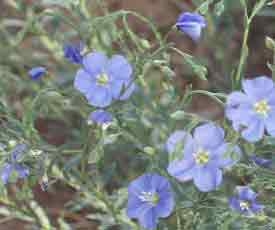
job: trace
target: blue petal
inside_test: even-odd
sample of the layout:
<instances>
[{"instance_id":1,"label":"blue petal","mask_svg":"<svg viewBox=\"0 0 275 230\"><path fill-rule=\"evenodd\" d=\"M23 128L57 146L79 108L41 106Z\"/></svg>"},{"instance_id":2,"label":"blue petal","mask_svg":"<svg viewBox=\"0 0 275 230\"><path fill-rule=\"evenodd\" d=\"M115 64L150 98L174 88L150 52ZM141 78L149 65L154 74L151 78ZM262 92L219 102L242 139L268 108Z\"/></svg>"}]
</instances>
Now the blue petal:
<instances>
[{"instance_id":1,"label":"blue petal","mask_svg":"<svg viewBox=\"0 0 275 230\"><path fill-rule=\"evenodd\" d=\"M274 137L275 137L275 111L274 107L267 116L268 117L264 120L266 131L267 129L268 134Z\"/></svg>"},{"instance_id":2,"label":"blue petal","mask_svg":"<svg viewBox=\"0 0 275 230\"><path fill-rule=\"evenodd\" d=\"M269 105L274 108L275 104L275 90L274 92L269 94L269 95L266 99L266 100L268 104Z\"/></svg>"},{"instance_id":3,"label":"blue petal","mask_svg":"<svg viewBox=\"0 0 275 230\"><path fill-rule=\"evenodd\" d=\"M175 206L175 204L172 192L170 191L164 191L166 192L161 191L159 195L160 195L160 199L159 202L155 208L156 214L159 218L160 217L164 218L169 216L172 212Z\"/></svg>"},{"instance_id":4,"label":"blue petal","mask_svg":"<svg viewBox=\"0 0 275 230\"><path fill-rule=\"evenodd\" d=\"M79 91L84 94L88 94L92 89L94 84L95 85L96 84L96 80L95 77L94 77L88 73L83 69L79 69L77 73L74 82L74 87Z\"/></svg>"},{"instance_id":5,"label":"blue petal","mask_svg":"<svg viewBox=\"0 0 275 230\"><path fill-rule=\"evenodd\" d=\"M105 71L105 70L107 66L108 60L107 56L102 53L98 52L93 52L88 54L83 58L83 62L84 68L87 72L93 76L95 76Z\"/></svg>"},{"instance_id":6,"label":"blue petal","mask_svg":"<svg viewBox=\"0 0 275 230\"><path fill-rule=\"evenodd\" d=\"M251 189L247 186L237 186L236 188L237 192L238 190L239 198L243 200L255 201L256 197L257 197L257 193L256 193Z\"/></svg>"},{"instance_id":7,"label":"blue petal","mask_svg":"<svg viewBox=\"0 0 275 230\"><path fill-rule=\"evenodd\" d=\"M106 111L102 110L97 110L93 112L92 112L89 117L89 121L90 120L96 123L101 125L104 124L112 122L112 114Z\"/></svg>"},{"instance_id":8,"label":"blue petal","mask_svg":"<svg viewBox=\"0 0 275 230\"><path fill-rule=\"evenodd\" d=\"M189 36L193 41L197 41L199 40L201 36L201 32L202 28L199 24L191 22L187 23L182 23L178 25L178 28L183 32Z\"/></svg>"},{"instance_id":9,"label":"blue petal","mask_svg":"<svg viewBox=\"0 0 275 230\"><path fill-rule=\"evenodd\" d=\"M192 22L197 23L202 27L206 27L207 22L206 22L205 18L201 15L197 13L192 13L187 12L183 13L178 17L176 25L180 24L181 23Z\"/></svg>"},{"instance_id":10,"label":"blue petal","mask_svg":"<svg viewBox=\"0 0 275 230\"><path fill-rule=\"evenodd\" d=\"M247 123L248 127L242 132L242 137L249 142L256 142L263 138L264 132L264 122L255 118L256 119L252 120L251 121L248 125Z\"/></svg>"},{"instance_id":11,"label":"blue petal","mask_svg":"<svg viewBox=\"0 0 275 230\"><path fill-rule=\"evenodd\" d=\"M182 130L178 130L176 131L170 135L166 143L166 149L170 155L171 154L174 153L177 149L177 145L182 144L184 149L183 150L183 155L184 159L192 159L193 157L193 155L191 155L195 152L195 148L193 140L191 135L188 133Z\"/></svg>"},{"instance_id":12,"label":"blue petal","mask_svg":"<svg viewBox=\"0 0 275 230\"><path fill-rule=\"evenodd\" d=\"M95 86L94 85L93 90L89 91L87 95L86 96L88 100L90 105L92 105L96 107L102 108L106 107L110 105L112 101L112 96L110 91L111 90L105 87L97 86Z\"/></svg>"},{"instance_id":13,"label":"blue petal","mask_svg":"<svg viewBox=\"0 0 275 230\"><path fill-rule=\"evenodd\" d=\"M198 144L200 146L207 149L214 149L224 143L224 131L221 127L217 126L212 123L207 123L205 124L200 126L195 129L194 134L194 139Z\"/></svg>"},{"instance_id":14,"label":"blue petal","mask_svg":"<svg viewBox=\"0 0 275 230\"><path fill-rule=\"evenodd\" d=\"M145 209L152 208L146 202L142 202L139 197L135 194L129 193L128 196L127 212L127 216L130 218L138 218Z\"/></svg>"},{"instance_id":15,"label":"blue petal","mask_svg":"<svg viewBox=\"0 0 275 230\"><path fill-rule=\"evenodd\" d=\"M233 128L237 131L239 131L242 125L248 124L255 116L255 114L251 105L247 104L240 104L239 107L235 108L236 107L227 107L225 113L227 118L233 122Z\"/></svg>"},{"instance_id":16,"label":"blue petal","mask_svg":"<svg viewBox=\"0 0 275 230\"><path fill-rule=\"evenodd\" d=\"M110 89L112 94L113 99L119 99L122 93L123 88L124 84L124 82L120 80L116 80L112 81L110 85Z\"/></svg>"},{"instance_id":17,"label":"blue petal","mask_svg":"<svg viewBox=\"0 0 275 230\"><path fill-rule=\"evenodd\" d=\"M254 101L246 95L242 93L238 92L232 92L228 97L225 112L226 117L233 122L233 127L236 131L240 131L241 125L244 125L250 123L250 121L254 119L255 115L254 109L253 106Z\"/></svg>"},{"instance_id":18,"label":"blue petal","mask_svg":"<svg viewBox=\"0 0 275 230\"><path fill-rule=\"evenodd\" d=\"M151 230L156 229L158 221L158 218L156 212L154 208L149 208L144 210L143 211L138 218L140 225L145 228L149 230L149 229Z\"/></svg>"},{"instance_id":19,"label":"blue petal","mask_svg":"<svg viewBox=\"0 0 275 230\"><path fill-rule=\"evenodd\" d=\"M1 178L4 184L7 184L10 177L14 169L13 165L8 163L6 164L5 164L1 172Z\"/></svg>"},{"instance_id":20,"label":"blue petal","mask_svg":"<svg viewBox=\"0 0 275 230\"><path fill-rule=\"evenodd\" d=\"M250 208L253 213L257 214L263 211L263 210L265 206L257 203L258 202L253 202L251 206L251 208Z\"/></svg>"},{"instance_id":21,"label":"blue petal","mask_svg":"<svg viewBox=\"0 0 275 230\"><path fill-rule=\"evenodd\" d=\"M151 181L151 187L154 188L155 192L158 193L159 197L159 202L155 208L157 216L160 217L166 217L170 215L174 207L174 200L171 186L167 178L164 177L157 174L152 174Z\"/></svg>"},{"instance_id":22,"label":"blue petal","mask_svg":"<svg viewBox=\"0 0 275 230\"><path fill-rule=\"evenodd\" d=\"M29 174L29 169L21 165L17 164L15 164L14 168L17 172L19 176L19 178L23 178L22 179L27 177Z\"/></svg>"},{"instance_id":23,"label":"blue petal","mask_svg":"<svg viewBox=\"0 0 275 230\"><path fill-rule=\"evenodd\" d=\"M151 179L154 174L147 173L139 177L133 181L132 181L128 187L128 193L131 194L136 194L138 197L141 192L145 192L152 191Z\"/></svg>"},{"instance_id":24,"label":"blue petal","mask_svg":"<svg viewBox=\"0 0 275 230\"><path fill-rule=\"evenodd\" d=\"M242 212L242 210L240 206L240 200L235 197L231 197L229 200L229 204L230 208L236 211L241 212Z\"/></svg>"},{"instance_id":25,"label":"blue petal","mask_svg":"<svg viewBox=\"0 0 275 230\"><path fill-rule=\"evenodd\" d=\"M176 147L178 143L182 142L182 143L184 142L186 138L192 138L191 135L186 132L182 130L177 130L171 134L167 140L166 144L165 146L168 153L171 154L176 151Z\"/></svg>"},{"instance_id":26,"label":"blue petal","mask_svg":"<svg viewBox=\"0 0 275 230\"><path fill-rule=\"evenodd\" d=\"M81 51L83 50L84 46L85 45L81 42L80 42L76 44L71 43L65 44L63 49L64 53L64 57L69 61L74 64L81 64L82 62L83 56L82 58Z\"/></svg>"},{"instance_id":27,"label":"blue petal","mask_svg":"<svg viewBox=\"0 0 275 230\"><path fill-rule=\"evenodd\" d=\"M270 95L275 93L275 89L274 84L272 80L265 76L261 76L251 80L243 80L242 82L242 86L246 94L252 99L256 102L260 100L262 100L268 98Z\"/></svg>"},{"instance_id":28,"label":"blue petal","mask_svg":"<svg viewBox=\"0 0 275 230\"><path fill-rule=\"evenodd\" d=\"M32 80L37 80L44 76L45 75L47 71L46 72L46 68L42 67L36 67L32 68L29 72L29 74Z\"/></svg>"},{"instance_id":29,"label":"blue petal","mask_svg":"<svg viewBox=\"0 0 275 230\"><path fill-rule=\"evenodd\" d=\"M126 89L125 90L119 98L121 100L128 100L132 94L137 88L136 84L134 83L136 82L130 81L129 83L125 83L124 85L124 89L122 90Z\"/></svg>"},{"instance_id":30,"label":"blue petal","mask_svg":"<svg viewBox=\"0 0 275 230\"><path fill-rule=\"evenodd\" d=\"M216 190L221 183L222 181L222 171L216 167L213 167L212 165L208 165L206 166L196 167L194 170L194 177L193 175L194 182L196 186L199 190L203 192L207 192L211 191Z\"/></svg>"},{"instance_id":31,"label":"blue petal","mask_svg":"<svg viewBox=\"0 0 275 230\"><path fill-rule=\"evenodd\" d=\"M11 156L11 160L14 162L20 160L20 159L24 153L27 149L27 145L25 144L17 144L13 150L12 149Z\"/></svg>"},{"instance_id":32,"label":"blue petal","mask_svg":"<svg viewBox=\"0 0 275 230\"><path fill-rule=\"evenodd\" d=\"M237 146L233 146L235 147L230 146L229 143L224 143L224 144L214 151L213 154L214 159L221 168L230 167L231 167L237 163L240 160L241 156L241 149Z\"/></svg>"},{"instance_id":33,"label":"blue petal","mask_svg":"<svg viewBox=\"0 0 275 230\"><path fill-rule=\"evenodd\" d=\"M196 13L184 13L179 16L179 17L176 24L177 28L188 35L189 36L195 41L198 41L200 37L202 28L206 27L206 21L203 16L200 15Z\"/></svg>"},{"instance_id":34,"label":"blue petal","mask_svg":"<svg viewBox=\"0 0 275 230\"><path fill-rule=\"evenodd\" d=\"M234 91L236 92L232 92L227 98L227 101L226 106L229 107L237 107L242 104L251 104L251 100L248 96L241 92L237 91Z\"/></svg>"},{"instance_id":35,"label":"blue petal","mask_svg":"<svg viewBox=\"0 0 275 230\"><path fill-rule=\"evenodd\" d=\"M151 188L152 188L157 191L170 191L171 187L170 186L169 180L164 177L157 174L151 174Z\"/></svg>"},{"instance_id":36,"label":"blue petal","mask_svg":"<svg viewBox=\"0 0 275 230\"><path fill-rule=\"evenodd\" d=\"M191 159L190 160L186 160L176 161L171 162L168 167L167 170L170 175L174 177L180 181L184 182L192 179L194 174L195 165L195 161Z\"/></svg>"},{"instance_id":37,"label":"blue petal","mask_svg":"<svg viewBox=\"0 0 275 230\"><path fill-rule=\"evenodd\" d=\"M106 73L110 76L112 76L112 78L114 81L118 80L122 80L126 82L128 82L132 79L132 75L133 71L132 67L126 58L121 55L115 55L107 62Z\"/></svg>"}]
</instances>

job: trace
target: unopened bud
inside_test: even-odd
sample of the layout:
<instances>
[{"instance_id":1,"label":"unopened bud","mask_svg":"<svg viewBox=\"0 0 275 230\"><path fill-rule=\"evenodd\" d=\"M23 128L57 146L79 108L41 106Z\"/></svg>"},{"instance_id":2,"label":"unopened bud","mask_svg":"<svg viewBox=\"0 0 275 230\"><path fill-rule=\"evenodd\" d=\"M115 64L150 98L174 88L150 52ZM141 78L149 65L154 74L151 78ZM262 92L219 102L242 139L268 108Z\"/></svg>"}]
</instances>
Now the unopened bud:
<instances>
[{"instance_id":1,"label":"unopened bud","mask_svg":"<svg viewBox=\"0 0 275 230\"><path fill-rule=\"evenodd\" d=\"M266 47L271 50L275 51L275 41L271 38L267 36L266 35L265 41Z\"/></svg>"},{"instance_id":2,"label":"unopened bud","mask_svg":"<svg viewBox=\"0 0 275 230\"><path fill-rule=\"evenodd\" d=\"M147 146L145 147L144 148L144 152L150 155L154 155L156 153L154 148L150 147L151 146Z\"/></svg>"}]
</instances>

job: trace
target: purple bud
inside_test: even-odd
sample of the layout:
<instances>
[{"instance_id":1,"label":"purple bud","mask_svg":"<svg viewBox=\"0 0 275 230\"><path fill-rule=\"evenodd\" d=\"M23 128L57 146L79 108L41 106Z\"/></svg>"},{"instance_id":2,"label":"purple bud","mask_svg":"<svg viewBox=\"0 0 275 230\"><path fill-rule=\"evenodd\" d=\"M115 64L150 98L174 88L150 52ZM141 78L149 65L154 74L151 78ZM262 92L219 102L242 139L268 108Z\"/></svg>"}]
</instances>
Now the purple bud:
<instances>
[{"instance_id":1,"label":"purple bud","mask_svg":"<svg viewBox=\"0 0 275 230\"><path fill-rule=\"evenodd\" d=\"M69 43L64 45L64 57L69 61L74 64L82 64L82 61L83 57L81 53L84 48L84 44L81 42L74 44L73 43Z\"/></svg>"},{"instance_id":2,"label":"purple bud","mask_svg":"<svg viewBox=\"0 0 275 230\"><path fill-rule=\"evenodd\" d=\"M38 80L45 75L47 71L46 72L46 68L42 67L35 67L33 68L28 72L32 80Z\"/></svg>"},{"instance_id":3,"label":"purple bud","mask_svg":"<svg viewBox=\"0 0 275 230\"><path fill-rule=\"evenodd\" d=\"M179 17L176 23L177 28L181 31L188 35L193 41L198 41L201 35L201 32L202 28L206 27L207 24L205 18L202 16L196 13L191 13L185 12L187 13L182 13Z\"/></svg>"}]
</instances>

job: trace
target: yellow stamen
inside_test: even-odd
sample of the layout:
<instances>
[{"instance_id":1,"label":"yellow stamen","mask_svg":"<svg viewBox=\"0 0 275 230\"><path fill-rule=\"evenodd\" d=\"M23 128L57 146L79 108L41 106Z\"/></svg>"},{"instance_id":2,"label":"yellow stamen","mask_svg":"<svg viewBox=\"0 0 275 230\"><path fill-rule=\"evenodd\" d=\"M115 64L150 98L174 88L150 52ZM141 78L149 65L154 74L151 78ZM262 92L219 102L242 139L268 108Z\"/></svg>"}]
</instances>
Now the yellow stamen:
<instances>
[{"instance_id":1,"label":"yellow stamen","mask_svg":"<svg viewBox=\"0 0 275 230\"><path fill-rule=\"evenodd\" d=\"M109 78L107 74L105 73L100 74L97 78L97 84L102 86L106 86L104 85L108 84L109 80Z\"/></svg>"},{"instance_id":2,"label":"yellow stamen","mask_svg":"<svg viewBox=\"0 0 275 230\"><path fill-rule=\"evenodd\" d=\"M254 104L254 109L256 112L257 113L263 116L267 116L270 110L271 109L266 100L261 100L263 101L260 101Z\"/></svg>"},{"instance_id":3,"label":"yellow stamen","mask_svg":"<svg viewBox=\"0 0 275 230\"><path fill-rule=\"evenodd\" d=\"M195 155L195 159L197 164L199 164L203 165L207 163L208 163L209 159L209 153L207 151L201 150L196 154Z\"/></svg>"},{"instance_id":4,"label":"yellow stamen","mask_svg":"<svg viewBox=\"0 0 275 230\"><path fill-rule=\"evenodd\" d=\"M240 206L242 210L248 210L250 206L249 202L245 201L241 201L243 202L240 202Z\"/></svg>"}]
</instances>

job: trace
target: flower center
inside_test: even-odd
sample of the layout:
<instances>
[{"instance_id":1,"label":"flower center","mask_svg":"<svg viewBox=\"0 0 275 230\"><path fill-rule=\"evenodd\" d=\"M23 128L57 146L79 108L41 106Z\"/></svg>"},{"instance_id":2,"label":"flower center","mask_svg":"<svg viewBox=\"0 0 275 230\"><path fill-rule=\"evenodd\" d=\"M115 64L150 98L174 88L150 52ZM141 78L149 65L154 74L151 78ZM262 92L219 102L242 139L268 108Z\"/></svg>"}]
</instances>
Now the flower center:
<instances>
[{"instance_id":1,"label":"flower center","mask_svg":"<svg viewBox=\"0 0 275 230\"><path fill-rule=\"evenodd\" d=\"M155 206L156 205L158 204L159 200L159 195L157 193L149 192L141 192L141 195L139 195L139 199L143 202L146 202L151 204Z\"/></svg>"},{"instance_id":2,"label":"flower center","mask_svg":"<svg viewBox=\"0 0 275 230\"><path fill-rule=\"evenodd\" d=\"M197 164L203 165L207 163L208 163L209 159L209 153L207 151L203 150L199 150L197 153L196 155L195 153L195 160Z\"/></svg>"},{"instance_id":3,"label":"flower center","mask_svg":"<svg viewBox=\"0 0 275 230\"><path fill-rule=\"evenodd\" d=\"M260 101L254 104L254 109L256 112L257 113L263 116L267 116L267 115L270 110L271 109L266 100L261 100L263 101Z\"/></svg>"},{"instance_id":4,"label":"flower center","mask_svg":"<svg viewBox=\"0 0 275 230\"><path fill-rule=\"evenodd\" d=\"M107 74L105 73L103 73L98 76L97 77L97 84L102 86L106 86L104 85L108 84L109 80L109 78Z\"/></svg>"},{"instance_id":5,"label":"flower center","mask_svg":"<svg viewBox=\"0 0 275 230\"><path fill-rule=\"evenodd\" d=\"M249 209L250 207L250 203L246 201L241 201L240 203L240 207L242 211L245 211Z\"/></svg>"}]
</instances>

